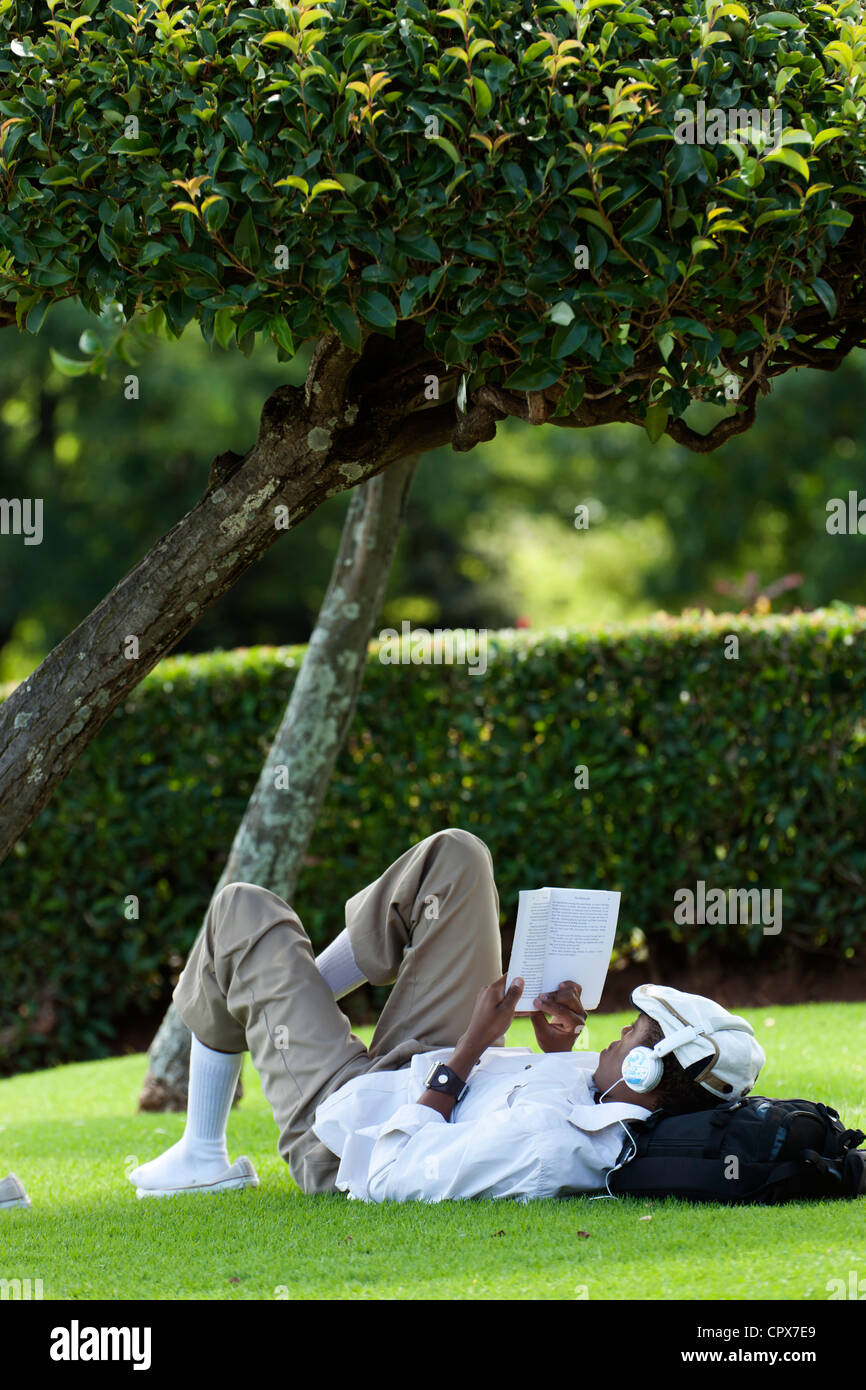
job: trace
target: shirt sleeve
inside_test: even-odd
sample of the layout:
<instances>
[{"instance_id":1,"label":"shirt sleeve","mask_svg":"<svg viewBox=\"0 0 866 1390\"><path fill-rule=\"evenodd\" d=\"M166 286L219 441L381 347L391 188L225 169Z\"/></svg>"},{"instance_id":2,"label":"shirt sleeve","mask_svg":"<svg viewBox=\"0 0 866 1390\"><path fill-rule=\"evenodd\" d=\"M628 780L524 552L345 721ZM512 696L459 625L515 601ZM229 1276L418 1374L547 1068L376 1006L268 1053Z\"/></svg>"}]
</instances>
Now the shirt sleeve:
<instances>
[{"instance_id":1,"label":"shirt sleeve","mask_svg":"<svg viewBox=\"0 0 866 1390\"><path fill-rule=\"evenodd\" d=\"M419 1200L427 1202L476 1197L552 1197L560 1187L578 1181L593 1191L603 1184L604 1158L597 1153L593 1135L576 1130L548 1107L524 1101L512 1106L502 1105L475 1122L448 1122L436 1109L416 1103L402 1106L381 1126L371 1152L365 1196L370 1202Z\"/></svg>"}]
</instances>

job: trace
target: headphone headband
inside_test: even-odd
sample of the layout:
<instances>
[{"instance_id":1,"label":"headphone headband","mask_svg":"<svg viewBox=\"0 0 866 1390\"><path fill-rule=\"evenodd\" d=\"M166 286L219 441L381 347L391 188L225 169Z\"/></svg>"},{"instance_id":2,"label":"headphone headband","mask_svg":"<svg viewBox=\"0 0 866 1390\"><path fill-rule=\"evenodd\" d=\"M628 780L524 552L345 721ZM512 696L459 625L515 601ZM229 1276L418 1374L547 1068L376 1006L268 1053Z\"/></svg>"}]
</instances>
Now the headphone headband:
<instances>
[{"instance_id":1,"label":"headphone headband","mask_svg":"<svg viewBox=\"0 0 866 1390\"><path fill-rule=\"evenodd\" d=\"M729 1094L731 1087L714 1076L713 1069L719 1058L719 1049L712 1035L718 1031L734 1029L753 1035L754 1030L747 1020L731 1017L719 1019L709 1031L704 1031L689 1023L666 999L659 995L652 995L656 1000L683 1025L681 1029L665 1038L651 1050L650 1055L660 1059L682 1044L702 1038L706 1040L712 1052L689 1066L688 1071L693 1080L724 1096Z\"/></svg>"}]
</instances>

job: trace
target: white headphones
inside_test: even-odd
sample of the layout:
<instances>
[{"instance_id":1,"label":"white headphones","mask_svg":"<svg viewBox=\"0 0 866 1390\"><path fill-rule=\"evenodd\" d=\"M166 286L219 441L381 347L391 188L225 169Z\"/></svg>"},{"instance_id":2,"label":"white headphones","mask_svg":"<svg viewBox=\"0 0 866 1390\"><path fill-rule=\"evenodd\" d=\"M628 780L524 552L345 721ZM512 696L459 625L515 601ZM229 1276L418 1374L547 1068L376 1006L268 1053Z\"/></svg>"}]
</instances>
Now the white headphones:
<instances>
[{"instance_id":1,"label":"white headphones","mask_svg":"<svg viewBox=\"0 0 866 1390\"><path fill-rule=\"evenodd\" d=\"M626 1055L623 1061L621 1079L625 1081L630 1089L638 1093L646 1093L652 1091L662 1080L664 1069L663 1059L678 1046L697 1039L702 1036L694 1026L688 1026L664 1038L651 1049L644 1046L633 1047Z\"/></svg>"},{"instance_id":2,"label":"white headphones","mask_svg":"<svg viewBox=\"0 0 866 1390\"><path fill-rule=\"evenodd\" d=\"M623 1059L621 1075L614 1084L624 1081L631 1090L640 1095L654 1090L662 1080L664 1069L664 1057L680 1046L702 1038L706 1040L712 1050L704 1059L690 1065L686 1072L697 1082L711 1073L719 1054L718 1048L712 1038L712 1034L725 1029L736 1029L743 1032L743 1021L731 1019L717 1022L710 1033L689 1025L664 1038L651 1049L644 1046L633 1047ZM602 1094L607 1095L613 1085Z\"/></svg>"}]
</instances>

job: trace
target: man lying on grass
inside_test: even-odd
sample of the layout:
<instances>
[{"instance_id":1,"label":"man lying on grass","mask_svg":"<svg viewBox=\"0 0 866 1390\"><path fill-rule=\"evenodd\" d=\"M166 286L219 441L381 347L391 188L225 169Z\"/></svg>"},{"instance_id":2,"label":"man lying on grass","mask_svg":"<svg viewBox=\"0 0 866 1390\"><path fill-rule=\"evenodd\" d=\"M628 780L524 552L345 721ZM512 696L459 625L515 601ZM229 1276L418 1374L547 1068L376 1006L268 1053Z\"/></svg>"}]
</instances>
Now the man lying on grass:
<instances>
[{"instance_id":1,"label":"man lying on grass","mask_svg":"<svg viewBox=\"0 0 866 1390\"><path fill-rule=\"evenodd\" d=\"M345 905L346 928L318 958L295 911L271 891L246 883L230 883L216 895L173 998L192 1035L187 1126L179 1143L129 1174L139 1197L256 1187L259 1181L248 1157L229 1164L225 1129L245 1049L249 1049L279 1129L279 1149L298 1185L307 1194L347 1192L351 1198L375 1202L479 1197L528 1199L602 1190L623 1144L622 1120L645 1117L655 1108L693 1112L749 1093L766 1059L748 1024L706 998L648 984L633 992L639 1015L603 1053L570 1052L585 1022L578 986L567 980L551 997L538 997L531 1019L542 1054L504 1045L523 981L506 992L492 856L483 841L465 830L448 829L419 842ZM393 985L368 1048L353 1033L337 1001L363 982Z\"/></svg>"}]
</instances>

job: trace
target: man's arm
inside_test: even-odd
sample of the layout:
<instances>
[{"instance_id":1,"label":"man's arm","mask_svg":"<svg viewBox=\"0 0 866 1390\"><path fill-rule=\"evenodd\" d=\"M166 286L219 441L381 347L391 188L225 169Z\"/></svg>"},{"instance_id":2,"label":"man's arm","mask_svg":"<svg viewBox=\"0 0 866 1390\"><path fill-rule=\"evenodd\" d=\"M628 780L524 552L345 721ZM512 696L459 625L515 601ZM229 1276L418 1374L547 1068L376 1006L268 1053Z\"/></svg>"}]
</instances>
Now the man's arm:
<instances>
[{"instance_id":1,"label":"man's arm","mask_svg":"<svg viewBox=\"0 0 866 1390\"><path fill-rule=\"evenodd\" d=\"M465 1081L485 1050L468 1037L464 1036L459 1041L456 1048L446 1063L459 1076ZM456 1102L456 1098L431 1089L426 1089L416 1102L438 1111L445 1120L449 1119Z\"/></svg>"},{"instance_id":2,"label":"man's arm","mask_svg":"<svg viewBox=\"0 0 866 1390\"><path fill-rule=\"evenodd\" d=\"M524 981L520 978L516 979L509 990L505 990L506 974L479 991L472 1017L447 1063L464 1081L468 1080L469 1073L489 1046L500 1036L506 1032L513 1018L517 1000L522 992ZM456 1102L454 1098L428 1088L416 1103L432 1108L448 1120Z\"/></svg>"}]
</instances>

